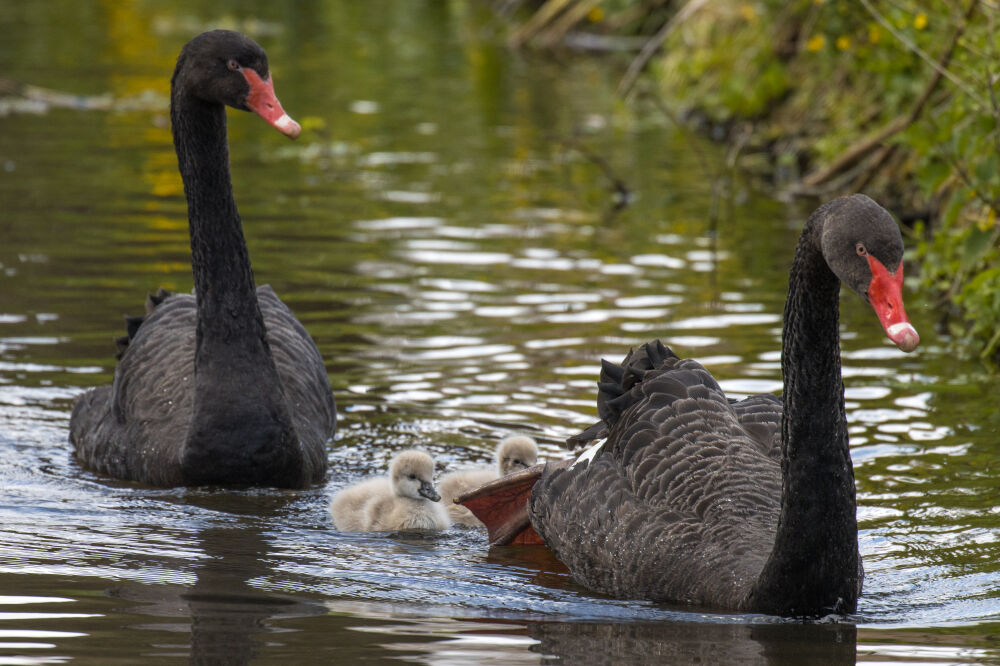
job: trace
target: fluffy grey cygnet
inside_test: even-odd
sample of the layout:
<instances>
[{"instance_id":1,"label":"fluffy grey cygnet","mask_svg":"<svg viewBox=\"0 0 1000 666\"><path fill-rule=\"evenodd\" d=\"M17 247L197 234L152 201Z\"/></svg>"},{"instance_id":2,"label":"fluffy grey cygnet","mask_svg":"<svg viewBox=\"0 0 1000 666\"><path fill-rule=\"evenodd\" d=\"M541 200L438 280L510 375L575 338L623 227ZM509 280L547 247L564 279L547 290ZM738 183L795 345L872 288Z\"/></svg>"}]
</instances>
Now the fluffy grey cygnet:
<instances>
[{"instance_id":1,"label":"fluffy grey cygnet","mask_svg":"<svg viewBox=\"0 0 1000 666\"><path fill-rule=\"evenodd\" d=\"M433 485L434 461L426 452L415 450L407 450L396 455L391 462L388 475L362 481L339 492L333 498L330 509L337 530L350 532L429 530L442 530L450 527L451 521Z\"/></svg>"},{"instance_id":2,"label":"fluffy grey cygnet","mask_svg":"<svg viewBox=\"0 0 1000 666\"><path fill-rule=\"evenodd\" d=\"M478 468L451 472L442 477L439 485L442 498L441 502L447 509L452 521L465 525L481 527L483 523L476 518L468 509L454 502L454 498L464 493L510 473L533 466L537 462L538 450L535 440L530 437L522 435L515 435L505 438L499 445L496 454L496 468Z\"/></svg>"}]
</instances>

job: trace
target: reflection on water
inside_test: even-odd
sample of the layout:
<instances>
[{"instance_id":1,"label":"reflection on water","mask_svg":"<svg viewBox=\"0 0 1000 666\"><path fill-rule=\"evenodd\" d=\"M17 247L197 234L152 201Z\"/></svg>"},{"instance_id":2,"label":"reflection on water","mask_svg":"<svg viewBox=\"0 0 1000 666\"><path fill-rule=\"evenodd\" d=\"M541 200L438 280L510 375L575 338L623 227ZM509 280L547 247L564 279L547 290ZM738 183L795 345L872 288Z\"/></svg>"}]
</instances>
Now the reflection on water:
<instances>
[{"instance_id":1,"label":"reflection on water","mask_svg":"<svg viewBox=\"0 0 1000 666\"><path fill-rule=\"evenodd\" d=\"M602 598L577 586L558 562L532 548L488 549L482 532L456 527L437 535L338 534L330 524L326 505L336 489L384 467L398 449L422 445L444 469L492 461L494 445L507 434L527 431L539 440L545 458L567 455L558 443L593 422L599 358L621 359L628 347L658 336L705 363L733 397L780 389L780 316L792 248L809 205L785 207L727 175L719 219L710 221L716 148L685 135L638 102L627 107L615 98L612 62L577 58L556 64L504 51L487 8L465 3L243 3L239 16L220 16L213 4L191 0L175 11L140 3L8 3L0 6L0 67L7 77L103 102L99 108L0 104L0 362L0 663L187 661L209 663L402 660L421 663L831 663L848 662L1000 663L994 644L1000 607L1000 511L996 510L997 382L950 353L931 327L935 315L913 293L908 304L924 343L916 355L904 356L885 341L869 308L851 294L842 299L844 371L866 578L857 616L845 622L810 625ZM230 114L234 182L257 279L272 284L318 341L343 415L326 485L300 492L148 489L95 477L72 461L66 436L71 400L85 388L110 381L121 314L138 312L147 290L191 288L185 209L163 104L176 50L192 33L221 23L248 30L265 44L286 106L307 128L295 144L270 134L249 114ZM604 174L559 138L573 136L607 159L636 196L617 216Z\"/></svg>"},{"instance_id":2,"label":"reflection on water","mask_svg":"<svg viewBox=\"0 0 1000 666\"><path fill-rule=\"evenodd\" d=\"M530 634L541 642L534 650L559 657L562 663L616 664L777 664L823 665L854 664L857 639L855 626L849 624L805 625L792 628L780 625L759 625L669 622L654 623L605 623L579 626L562 623L536 623L529 628Z\"/></svg>"}]
</instances>

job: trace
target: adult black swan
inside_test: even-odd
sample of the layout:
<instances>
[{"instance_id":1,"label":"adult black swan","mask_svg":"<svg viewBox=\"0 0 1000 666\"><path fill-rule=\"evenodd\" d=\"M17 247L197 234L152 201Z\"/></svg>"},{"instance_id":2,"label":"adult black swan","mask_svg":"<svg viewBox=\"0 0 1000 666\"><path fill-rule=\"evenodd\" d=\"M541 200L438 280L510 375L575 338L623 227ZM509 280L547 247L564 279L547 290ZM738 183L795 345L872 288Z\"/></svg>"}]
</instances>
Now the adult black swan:
<instances>
[{"instance_id":1,"label":"adult black swan","mask_svg":"<svg viewBox=\"0 0 1000 666\"><path fill-rule=\"evenodd\" d=\"M603 363L597 406L608 438L574 460L531 468L459 498L490 527L492 543L531 542L536 533L583 585L613 596L791 616L814 616L855 611L863 574L858 547L855 490L845 413L838 326L838 299L841 280L872 306L889 338L906 353L916 348L920 339L905 315L901 293L903 245L898 226L884 209L863 194L833 200L814 211L804 227L791 269L782 340L783 396L761 395L730 402L714 379L697 361L680 359L656 340L628 354L621 365Z\"/></svg>"},{"instance_id":2,"label":"adult black swan","mask_svg":"<svg viewBox=\"0 0 1000 666\"><path fill-rule=\"evenodd\" d=\"M196 36L182 49L172 79L171 108L174 142L187 199L195 295L169 295L148 300L146 317L130 321L129 334L115 372L113 384L88 391L76 401L70 424L70 437L80 462L100 473L157 486L227 484L297 488L322 480L326 470L326 442L335 433L336 411L324 363L311 337L268 285L256 289L230 179L225 105L255 112L286 136L297 138L301 127L284 112L274 93L265 51L252 40L236 32L217 30Z\"/></svg>"}]
</instances>

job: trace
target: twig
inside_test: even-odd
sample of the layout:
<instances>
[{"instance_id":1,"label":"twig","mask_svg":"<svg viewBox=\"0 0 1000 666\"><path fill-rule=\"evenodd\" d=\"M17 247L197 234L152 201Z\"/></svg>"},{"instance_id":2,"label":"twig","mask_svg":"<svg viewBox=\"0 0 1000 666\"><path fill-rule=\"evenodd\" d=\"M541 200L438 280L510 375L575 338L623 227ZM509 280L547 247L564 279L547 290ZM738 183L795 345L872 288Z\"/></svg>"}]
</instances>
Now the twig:
<instances>
[{"instance_id":1,"label":"twig","mask_svg":"<svg viewBox=\"0 0 1000 666\"><path fill-rule=\"evenodd\" d=\"M511 46L517 47L523 44L547 25L567 7L572 4L573 0L548 0L510 37L509 42Z\"/></svg>"},{"instance_id":2,"label":"twig","mask_svg":"<svg viewBox=\"0 0 1000 666\"><path fill-rule=\"evenodd\" d=\"M87 96L73 94L29 84L24 84L14 80L0 77L0 95L9 95L41 103L50 107L86 110L107 110L113 107L114 101L113 97L109 94Z\"/></svg>"},{"instance_id":3,"label":"twig","mask_svg":"<svg viewBox=\"0 0 1000 666\"><path fill-rule=\"evenodd\" d=\"M718 229L718 225L721 214L720 208L723 197L723 179L721 175L717 174L711 166L703 151L696 141L692 140L689 132L685 131L683 134L706 176L711 182L711 202L709 212L709 229L714 232ZM642 92L661 112L667 119L677 127L684 129L685 125L676 116L663 101L657 93L646 86ZM731 154L732 162L727 161L727 165L732 168L738 155ZM749 137L748 133L743 135L747 138L738 144L740 151ZM714 245L717 241L717 233L711 235L714 253ZM715 279L715 271L711 278Z\"/></svg>"},{"instance_id":4,"label":"twig","mask_svg":"<svg viewBox=\"0 0 1000 666\"><path fill-rule=\"evenodd\" d=\"M1000 331L997 331L990 340L984 348L980 355L980 359L986 359L992 355L997 346L1000 341Z\"/></svg>"},{"instance_id":5,"label":"twig","mask_svg":"<svg viewBox=\"0 0 1000 666\"><path fill-rule=\"evenodd\" d=\"M565 146L577 151L601 170L610 182L615 194L612 210L616 212L627 206L631 199L631 191L607 161L600 155L591 150L580 142L576 137L566 137L555 139Z\"/></svg>"},{"instance_id":6,"label":"twig","mask_svg":"<svg viewBox=\"0 0 1000 666\"><path fill-rule=\"evenodd\" d=\"M954 172L970 191L974 199L978 200L982 205L995 211L1000 212L1000 202L995 198L991 199L987 198L981 193L981 188L975 186L972 178L963 164L954 156L949 156L949 161Z\"/></svg>"},{"instance_id":7,"label":"twig","mask_svg":"<svg viewBox=\"0 0 1000 666\"><path fill-rule=\"evenodd\" d=\"M650 100L653 104L664 116L667 120L675 126L682 129L686 127L685 123L667 106L657 92L649 86L644 86L641 92L642 96ZM700 164L701 167L706 176L712 180L714 189L714 184L720 180L719 177L710 166L710 162L699 144L691 139L690 132L686 131L682 134L691 148L692 153Z\"/></svg>"},{"instance_id":8,"label":"twig","mask_svg":"<svg viewBox=\"0 0 1000 666\"><path fill-rule=\"evenodd\" d=\"M708 3L708 0L689 0L685 6L676 13L643 47L639 54L630 64L618 88L618 94L623 96L628 95L639 75L645 68L651 58L659 49L672 32L684 21Z\"/></svg>"},{"instance_id":9,"label":"twig","mask_svg":"<svg viewBox=\"0 0 1000 666\"><path fill-rule=\"evenodd\" d=\"M854 191L861 191L865 189L872 180L877 172L883 167L895 153L898 147L895 143L881 147L875 158L871 163L854 182L850 188Z\"/></svg>"},{"instance_id":10,"label":"twig","mask_svg":"<svg viewBox=\"0 0 1000 666\"><path fill-rule=\"evenodd\" d=\"M601 0L581 0L571 7L559 17L555 19L542 37L543 46L551 47L561 41L572 28L586 17L589 12L601 2Z\"/></svg>"}]
</instances>

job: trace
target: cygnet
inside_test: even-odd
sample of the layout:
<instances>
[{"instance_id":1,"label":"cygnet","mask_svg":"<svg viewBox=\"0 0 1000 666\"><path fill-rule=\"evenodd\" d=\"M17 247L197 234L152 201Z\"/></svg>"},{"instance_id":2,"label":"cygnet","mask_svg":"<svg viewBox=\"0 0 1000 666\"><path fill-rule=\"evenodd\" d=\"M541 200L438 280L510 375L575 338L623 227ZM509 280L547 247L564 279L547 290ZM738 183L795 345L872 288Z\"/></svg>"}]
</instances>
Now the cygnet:
<instances>
[{"instance_id":1,"label":"cygnet","mask_svg":"<svg viewBox=\"0 0 1000 666\"><path fill-rule=\"evenodd\" d=\"M484 526L466 507L454 503L454 498L464 493L510 473L533 466L537 462L538 450L535 440L530 437L522 435L515 435L504 439L498 447L496 454L497 468L479 468L452 472L443 476L439 484L442 502L454 522L469 526Z\"/></svg>"},{"instance_id":2,"label":"cygnet","mask_svg":"<svg viewBox=\"0 0 1000 666\"><path fill-rule=\"evenodd\" d=\"M389 475L366 480L342 490L333 497L330 509L336 529L348 532L429 530L442 530L450 527L451 521L432 482L434 469L433 459L426 452L415 450L407 450L396 455L390 463Z\"/></svg>"}]
</instances>

